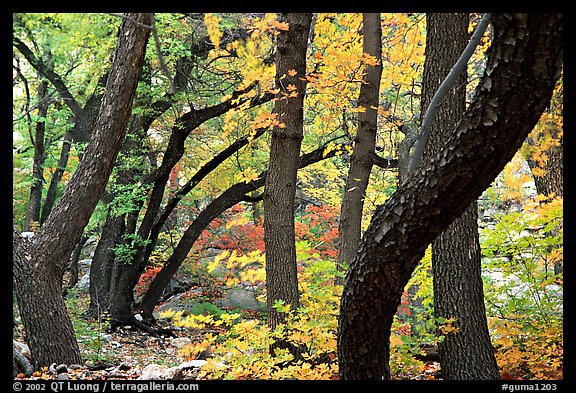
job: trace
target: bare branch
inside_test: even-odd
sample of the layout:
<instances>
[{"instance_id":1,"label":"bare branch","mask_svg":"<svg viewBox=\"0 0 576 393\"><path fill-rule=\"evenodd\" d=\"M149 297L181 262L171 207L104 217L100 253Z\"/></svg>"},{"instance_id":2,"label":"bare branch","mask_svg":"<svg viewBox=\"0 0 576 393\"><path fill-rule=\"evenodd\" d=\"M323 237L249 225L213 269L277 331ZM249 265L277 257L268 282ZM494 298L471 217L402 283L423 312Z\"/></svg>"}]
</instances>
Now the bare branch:
<instances>
[{"instance_id":1,"label":"bare branch","mask_svg":"<svg viewBox=\"0 0 576 393\"><path fill-rule=\"evenodd\" d=\"M411 157L408 169L408 175L412 173L421 162L431 126L438 111L440 105L454 84L458 76L464 71L468 61L472 55L487 27L491 17L491 13L485 13L482 19L478 24L468 44L457 61L452 68L438 89L429 105L423 118L421 129ZM410 176L406 176L406 179Z\"/></svg>"}]
</instances>

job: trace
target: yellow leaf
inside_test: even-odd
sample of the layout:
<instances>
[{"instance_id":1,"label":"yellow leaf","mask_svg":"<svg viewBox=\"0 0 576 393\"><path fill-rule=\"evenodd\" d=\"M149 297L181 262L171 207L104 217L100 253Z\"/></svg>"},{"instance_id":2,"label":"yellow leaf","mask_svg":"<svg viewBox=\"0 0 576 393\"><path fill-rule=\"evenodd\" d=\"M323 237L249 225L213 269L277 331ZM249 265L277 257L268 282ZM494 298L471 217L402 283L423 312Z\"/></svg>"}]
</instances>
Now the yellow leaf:
<instances>
[{"instance_id":1,"label":"yellow leaf","mask_svg":"<svg viewBox=\"0 0 576 393\"><path fill-rule=\"evenodd\" d=\"M258 179L259 179L259 175L253 168L249 167L244 171L241 174L240 180L245 182L247 184Z\"/></svg>"},{"instance_id":2,"label":"yellow leaf","mask_svg":"<svg viewBox=\"0 0 576 393\"><path fill-rule=\"evenodd\" d=\"M288 75L290 76L294 76L297 75L297 71L293 69L291 69L288 71Z\"/></svg>"},{"instance_id":3,"label":"yellow leaf","mask_svg":"<svg viewBox=\"0 0 576 393\"><path fill-rule=\"evenodd\" d=\"M212 273L223 259L225 259L230 254L230 250L226 250L215 257L214 260L207 265L207 269L209 273Z\"/></svg>"},{"instance_id":4,"label":"yellow leaf","mask_svg":"<svg viewBox=\"0 0 576 393\"><path fill-rule=\"evenodd\" d=\"M207 12L204 16L204 22L206 26L207 32L210 39L215 48L217 49L219 48L222 35L222 33L219 28L219 24L220 18L215 15Z\"/></svg>"}]
</instances>

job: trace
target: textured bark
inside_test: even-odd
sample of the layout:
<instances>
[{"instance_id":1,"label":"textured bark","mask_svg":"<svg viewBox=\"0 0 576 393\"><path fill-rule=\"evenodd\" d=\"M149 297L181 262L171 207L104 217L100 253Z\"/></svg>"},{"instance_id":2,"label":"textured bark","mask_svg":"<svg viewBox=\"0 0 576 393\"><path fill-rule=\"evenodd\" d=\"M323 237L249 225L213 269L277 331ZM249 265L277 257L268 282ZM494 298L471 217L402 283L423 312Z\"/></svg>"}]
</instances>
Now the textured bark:
<instances>
[{"instance_id":1,"label":"textured bark","mask_svg":"<svg viewBox=\"0 0 576 393\"><path fill-rule=\"evenodd\" d=\"M446 380L466 380L499 379L500 375L490 339L485 311L477 217L477 207L475 201L450 226L435 239L432 245L432 264L434 295L434 313L437 318L456 318L452 325L460 330L455 333L448 334L438 345L441 366L442 378ZM426 14L427 32L422 100L421 107L426 109L440 84L460 56L467 43L468 14ZM424 159L433 158L441 149L464 114L466 93L466 71L458 76L452 90L439 105L437 115L430 128L430 136L424 152Z\"/></svg>"},{"instance_id":2,"label":"textured bark","mask_svg":"<svg viewBox=\"0 0 576 393\"><path fill-rule=\"evenodd\" d=\"M378 207L364 236L358 253L347 272L341 303L338 331L338 359L341 379L389 379L389 338L394 315L400 302L403 291L413 271L428 246L440 232L444 231L487 188L513 156L536 123L549 102L562 65L563 29L562 14L497 14L493 18L494 35L485 73L461 124L446 142L444 148L430 160L423 161L413 174L382 206Z\"/></svg>"},{"instance_id":3,"label":"textured bark","mask_svg":"<svg viewBox=\"0 0 576 393\"><path fill-rule=\"evenodd\" d=\"M452 223L448 229L438 236L433 243L432 261L433 269L434 297L435 316L456 319L451 325L458 328L459 332L447 334L438 345L441 367L442 378L446 380L474 380L501 379L488 329L483 294L483 284L481 276L481 254L478 236L477 207L474 201L461 216Z\"/></svg>"},{"instance_id":4,"label":"textured bark","mask_svg":"<svg viewBox=\"0 0 576 393\"><path fill-rule=\"evenodd\" d=\"M339 241L339 253L336 268L342 272L342 264L349 265L356 254L361 235L361 227L365 193L368 183L373 163L377 125L377 110L379 103L379 89L382 70L381 55L381 40L382 34L379 13L363 13L363 52L376 58L378 62L377 66L366 65L365 75L359 93L358 105L364 107L367 111L358 113L358 127L354 143L346 184L344 189L340 216L338 237ZM341 284L342 279L336 281Z\"/></svg>"},{"instance_id":5,"label":"textured bark","mask_svg":"<svg viewBox=\"0 0 576 393\"><path fill-rule=\"evenodd\" d=\"M265 187L263 203L264 209L264 240L266 248L266 275L268 324L272 330L283 321L283 316L273 306L276 301L283 301L293 309L297 308L299 304L294 226L294 200L301 142L303 137L303 103L306 86L305 78L306 70L306 53L312 13L289 13L282 16L282 20L289 24L289 31L280 31L277 40L276 75L276 85L280 90L273 112L278 115L278 119L285 127L274 127L272 133L269 164ZM295 87L296 97L286 98L292 92L286 88L290 85ZM296 70L296 75L290 75L289 70Z\"/></svg>"},{"instance_id":6,"label":"textured bark","mask_svg":"<svg viewBox=\"0 0 576 393\"><path fill-rule=\"evenodd\" d=\"M35 369L41 366L47 366L53 363L81 364L82 360L72 324L68 315L61 289L61 275L53 273L50 265L42 262L49 261L49 250L37 251L35 245L31 240L23 238L18 231L14 230L13 237L13 280L17 301L33 363Z\"/></svg>"},{"instance_id":7,"label":"textured bark","mask_svg":"<svg viewBox=\"0 0 576 393\"><path fill-rule=\"evenodd\" d=\"M81 363L80 352L61 292L61 273L73 249L78 242L106 184L124 135L144 56L149 30L141 25L149 24L149 14L134 14L123 20L111 70L94 133L82 160L59 201L33 241L24 241L15 228L13 241L14 281L18 304L32 357L37 366L49 365L54 362L70 364Z\"/></svg>"}]
</instances>

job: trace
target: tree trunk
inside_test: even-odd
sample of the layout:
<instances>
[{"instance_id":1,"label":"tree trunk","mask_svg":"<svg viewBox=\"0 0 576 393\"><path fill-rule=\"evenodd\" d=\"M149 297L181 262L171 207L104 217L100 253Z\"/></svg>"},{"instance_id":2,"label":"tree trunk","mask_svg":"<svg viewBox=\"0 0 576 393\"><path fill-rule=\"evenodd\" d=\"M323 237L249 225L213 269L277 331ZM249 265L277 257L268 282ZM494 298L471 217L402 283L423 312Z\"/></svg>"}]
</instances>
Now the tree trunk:
<instances>
[{"instance_id":1,"label":"tree trunk","mask_svg":"<svg viewBox=\"0 0 576 393\"><path fill-rule=\"evenodd\" d=\"M150 14L128 14L121 24L117 48L114 54L113 64L92 138L77 169L72 176L64 193L32 242L24 241L15 228L13 242L14 280L18 304L33 359L38 366L49 365L54 362L70 364L82 362L70 319L67 313L61 290L61 273L81 235L105 187L119 149L123 139L143 61L149 30Z\"/></svg>"},{"instance_id":2,"label":"tree trunk","mask_svg":"<svg viewBox=\"0 0 576 393\"><path fill-rule=\"evenodd\" d=\"M40 223L43 224L48 217L52 209L57 198L58 185L65 171L73 138L71 132L65 132L59 159L57 164L56 169L51 178L42 210L40 219Z\"/></svg>"},{"instance_id":3,"label":"tree trunk","mask_svg":"<svg viewBox=\"0 0 576 393\"><path fill-rule=\"evenodd\" d=\"M119 242L119 238L123 231L124 225L123 217L119 216L114 216L111 212L111 207L109 205L105 223L102 228L100 239L96 247L89 273L90 277L89 294L90 292L90 303L86 315L96 318L104 313L110 306L110 290L112 271L115 259L115 246Z\"/></svg>"},{"instance_id":4,"label":"tree trunk","mask_svg":"<svg viewBox=\"0 0 576 393\"><path fill-rule=\"evenodd\" d=\"M432 264L434 295L434 313L437 318L456 318L452 325L460 331L446 335L438 345L441 367L442 378L448 380L468 380L499 379L500 375L490 339L485 311L476 203L474 201L460 217L435 239L432 245ZM468 14L431 13L426 15L427 35L424 70L423 91L421 103L424 112L441 83L459 58L468 41ZM457 79L453 89L441 103L436 117L430 128L430 136L424 152L425 159L433 158L441 149L464 114L465 106L467 75L464 71Z\"/></svg>"},{"instance_id":5,"label":"tree trunk","mask_svg":"<svg viewBox=\"0 0 576 393\"><path fill-rule=\"evenodd\" d=\"M33 362L34 368L49 365L53 363L80 364L82 363L79 347L75 337L75 333L65 305L61 287L61 275L54 273L49 264L35 263L50 260L49 249L43 248L42 252L36 252L33 241L21 237L20 233L14 230L14 243L13 256L14 268L13 275L14 287L20 312Z\"/></svg>"},{"instance_id":6,"label":"tree trunk","mask_svg":"<svg viewBox=\"0 0 576 393\"><path fill-rule=\"evenodd\" d=\"M440 234L433 243L432 259L434 291L434 309L436 317L456 319L450 324L458 329L458 332L446 334L444 339L438 345L441 367L441 375L444 380L474 380L501 379L488 329L483 294L483 284L481 276L481 254L478 236L477 213L476 203L474 201L463 214L450 225L448 229Z\"/></svg>"},{"instance_id":7,"label":"tree trunk","mask_svg":"<svg viewBox=\"0 0 576 393\"><path fill-rule=\"evenodd\" d=\"M443 231L487 188L513 156L536 123L549 102L562 65L563 33L563 18L561 14L507 14L493 16L494 35L485 73L479 83L475 96L462 121L439 154L430 160L423 160L410 177L374 214L362 240L358 253L348 270L342 295L338 329L338 349L340 379L389 379L389 340L392 323L404 289L413 271L430 243Z\"/></svg>"},{"instance_id":8,"label":"tree trunk","mask_svg":"<svg viewBox=\"0 0 576 393\"><path fill-rule=\"evenodd\" d=\"M378 64L374 66L367 65L359 95L358 105L365 108L365 112L358 112L358 127L354 143L347 180L344 190L340 215L338 236L339 242L339 253L336 267L339 271L343 270L341 265L350 263L356 254L361 235L361 229L365 192L368 185L374 155L377 126L377 119L379 100L379 89L382 70L381 55L382 50L381 43L382 34L379 13L363 13L363 53L377 58ZM338 277L335 282L341 285L343 280Z\"/></svg>"},{"instance_id":9,"label":"tree trunk","mask_svg":"<svg viewBox=\"0 0 576 393\"><path fill-rule=\"evenodd\" d=\"M303 103L306 86L306 54L312 13L289 13L283 15L282 20L289 23L289 31L281 31L278 36L276 66L276 85L280 90L273 110L284 127L275 126L272 131L269 165L266 180L263 203L264 209L264 239L266 250L266 274L268 325L272 330L285 319L273 306L278 301L283 301L295 310L299 305L294 224L294 202L301 143L303 136ZM296 97L289 97L292 92L296 93ZM288 89L294 87L294 91Z\"/></svg>"},{"instance_id":10,"label":"tree trunk","mask_svg":"<svg viewBox=\"0 0 576 393\"><path fill-rule=\"evenodd\" d=\"M105 223L103 227L100 240L96 248L90 270L90 304L87 314L96 318L110 308L113 301L118 296L112 291L113 287L111 281L114 265L119 264L123 274L138 268L131 263L131 257L117 255L116 248L121 247L125 250L131 246L130 241L135 242L134 235L136 231L135 218L141 210L144 202L146 192L141 183L143 176L143 164L146 154L144 144L146 140L146 131L143 117L133 115L130 120L126 137L121 148L114 173L111 177L110 185L112 200L109 204ZM130 314L131 307L122 312ZM146 79L143 75L142 79Z\"/></svg>"},{"instance_id":11,"label":"tree trunk","mask_svg":"<svg viewBox=\"0 0 576 393\"><path fill-rule=\"evenodd\" d=\"M45 120L49 104L47 97L47 81L41 81L38 87L38 117L40 118L36 123L35 137L33 142L34 148L34 152L32 178L32 185L30 190L30 194L28 207L24 225L24 229L30 231L32 222L40 223L40 211L43 183L43 173L45 154L44 140L45 136Z\"/></svg>"},{"instance_id":12,"label":"tree trunk","mask_svg":"<svg viewBox=\"0 0 576 393\"><path fill-rule=\"evenodd\" d=\"M547 157L545 164L542 166L530 157L526 158L531 170L542 169L546 172L541 175L533 175L537 193L547 196L553 193L557 196L563 196L563 141L563 137L558 135L555 131L551 130L550 131L553 135L554 139L558 140L559 145L551 146L545 153Z\"/></svg>"}]
</instances>

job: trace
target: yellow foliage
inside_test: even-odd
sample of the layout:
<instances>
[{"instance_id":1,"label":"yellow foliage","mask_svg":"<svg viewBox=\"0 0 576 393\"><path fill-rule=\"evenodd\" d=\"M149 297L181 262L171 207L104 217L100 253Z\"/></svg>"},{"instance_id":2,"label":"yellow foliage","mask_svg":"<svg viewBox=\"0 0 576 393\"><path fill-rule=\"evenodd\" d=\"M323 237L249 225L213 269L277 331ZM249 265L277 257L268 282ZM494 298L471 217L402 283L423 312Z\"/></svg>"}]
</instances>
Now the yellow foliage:
<instances>
[{"instance_id":1,"label":"yellow foliage","mask_svg":"<svg viewBox=\"0 0 576 393\"><path fill-rule=\"evenodd\" d=\"M208 13L204 13L204 21L207 31L209 37L212 43L217 50L220 46L220 42L223 34L220 30L219 25L220 18L214 14Z\"/></svg>"},{"instance_id":2,"label":"yellow foliage","mask_svg":"<svg viewBox=\"0 0 576 393\"><path fill-rule=\"evenodd\" d=\"M497 350L496 356L501 372L514 375L527 379L543 380L563 378L562 366L563 352L563 337L561 320L551 320L544 326L542 322L534 324L530 330L514 320L503 321L497 318L489 318L489 326L497 332L495 336L494 345ZM517 375L519 370L523 370L524 375Z\"/></svg>"},{"instance_id":3,"label":"yellow foliage","mask_svg":"<svg viewBox=\"0 0 576 393\"><path fill-rule=\"evenodd\" d=\"M455 334L459 332L460 328L454 326L453 323L455 322L455 318L451 318L446 320L443 324L439 324L438 328L443 335Z\"/></svg>"},{"instance_id":4,"label":"yellow foliage","mask_svg":"<svg viewBox=\"0 0 576 393\"><path fill-rule=\"evenodd\" d=\"M249 167L244 170L244 171L240 173L240 177L239 180L244 182L245 183L249 183L259 179L259 173L252 168L253 167Z\"/></svg>"},{"instance_id":5,"label":"yellow foliage","mask_svg":"<svg viewBox=\"0 0 576 393\"><path fill-rule=\"evenodd\" d=\"M201 353L207 350L212 344L216 339L216 337L209 333L207 333L202 341L194 343L189 344L185 346L181 349L181 353L185 358L187 360L194 360Z\"/></svg>"}]
</instances>

